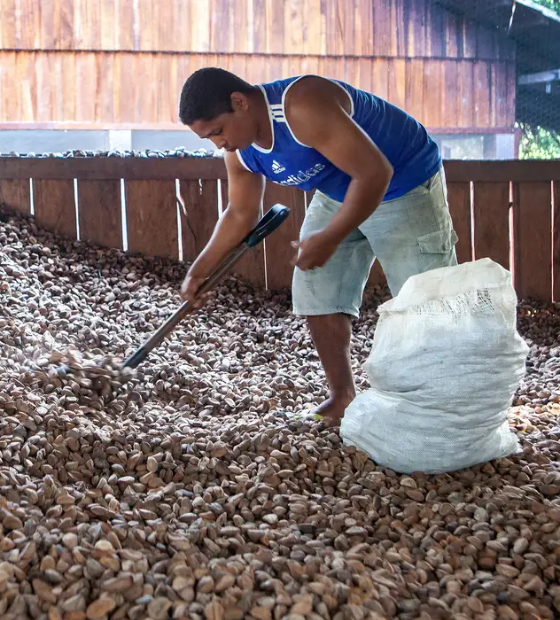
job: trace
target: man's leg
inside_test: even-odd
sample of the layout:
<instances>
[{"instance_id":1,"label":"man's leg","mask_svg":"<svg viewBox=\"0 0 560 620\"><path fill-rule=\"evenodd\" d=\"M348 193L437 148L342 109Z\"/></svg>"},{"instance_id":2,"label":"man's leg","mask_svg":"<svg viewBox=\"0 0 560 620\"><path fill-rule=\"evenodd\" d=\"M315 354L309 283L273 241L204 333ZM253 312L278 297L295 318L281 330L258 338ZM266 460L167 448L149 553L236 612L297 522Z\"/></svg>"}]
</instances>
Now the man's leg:
<instances>
[{"instance_id":1,"label":"man's leg","mask_svg":"<svg viewBox=\"0 0 560 620\"><path fill-rule=\"evenodd\" d=\"M338 313L325 315L308 316L307 321L314 343L325 372L331 396L317 408L314 412L328 418L334 423L338 423L342 418L346 408L354 398L356 394L350 359L351 319L350 315Z\"/></svg>"},{"instance_id":2,"label":"man's leg","mask_svg":"<svg viewBox=\"0 0 560 620\"><path fill-rule=\"evenodd\" d=\"M325 372L331 396L313 412L340 421L344 411L355 395L355 390L350 361L351 317L358 318L364 289L374 258L369 242L361 232L356 230L345 239L323 267L305 271L295 268L292 289L294 314L306 317L314 343ZM341 208L341 203L332 200L317 191L308 207L300 235L302 239L325 228L333 216Z\"/></svg>"}]
</instances>

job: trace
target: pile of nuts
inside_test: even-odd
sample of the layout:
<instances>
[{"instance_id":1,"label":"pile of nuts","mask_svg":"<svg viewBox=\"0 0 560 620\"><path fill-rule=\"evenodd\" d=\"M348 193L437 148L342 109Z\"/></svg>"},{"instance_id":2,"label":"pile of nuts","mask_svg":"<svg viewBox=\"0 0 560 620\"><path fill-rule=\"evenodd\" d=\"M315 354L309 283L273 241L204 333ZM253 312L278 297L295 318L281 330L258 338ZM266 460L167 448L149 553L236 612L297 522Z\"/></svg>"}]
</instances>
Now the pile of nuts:
<instances>
[{"instance_id":1,"label":"pile of nuts","mask_svg":"<svg viewBox=\"0 0 560 620\"><path fill-rule=\"evenodd\" d=\"M307 422L290 422L275 412L302 410L326 398L326 381L303 319L291 315L289 292L254 291L232 276L215 289L207 306L188 317L134 373L123 374L120 364L177 308L185 265L159 259L144 259L59 238L37 229L33 219L4 214L0 220L0 617L4 620L31 618L43 620L164 619L220 620L473 619L479 620L552 619L560 613L560 438L558 394L560 351L554 339L560 326L560 314L555 306L524 301L519 308L519 330L532 346L527 375L516 395L510 423L522 440L523 453L448 475L400 475L375 465L364 453L342 445L338 431ZM352 353L359 389L369 387L361 365L370 350L378 305L388 294L376 289L367 294L362 317L354 326Z\"/></svg>"},{"instance_id":2,"label":"pile of nuts","mask_svg":"<svg viewBox=\"0 0 560 620\"><path fill-rule=\"evenodd\" d=\"M158 150L128 150L122 149L100 150L86 150L74 149L61 152L21 153L14 151L7 153L0 153L0 157L53 158L113 157L166 158L219 157L223 157L223 150L209 150L204 148L200 148L195 150L189 150L184 147L178 147L174 149Z\"/></svg>"}]
</instances>

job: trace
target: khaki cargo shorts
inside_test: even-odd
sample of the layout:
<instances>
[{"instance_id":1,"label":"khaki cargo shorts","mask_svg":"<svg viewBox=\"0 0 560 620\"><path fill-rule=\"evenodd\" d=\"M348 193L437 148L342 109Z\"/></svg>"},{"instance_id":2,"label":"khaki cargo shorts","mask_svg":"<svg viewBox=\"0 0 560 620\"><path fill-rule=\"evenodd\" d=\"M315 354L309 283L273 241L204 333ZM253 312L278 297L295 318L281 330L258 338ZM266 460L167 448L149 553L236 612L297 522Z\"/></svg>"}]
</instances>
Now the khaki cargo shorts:
<instances>
[{"instance_id":1,"label":"khaki cargo shorts","mask_svg":"<svg viewBox=\"0 0 560 620\"><path fill-rule=\"evenodd\" d=\"M336 251L323 267L305 271L295 268L292 287L293 307L294 314L303 316L342 313L358 318L364 290L372 266L376 258L381 262L392 295L396 296L407 279L411 276L441 267L457 265L455 246L457 239L449 212L444 171L442 167L433 177L401 197L381 203L374 213L339 245ZM335 213L341 208L342 204L316 191L308 207L300 234L302 239L325 228Z\"/></svg>"}]
</instances>

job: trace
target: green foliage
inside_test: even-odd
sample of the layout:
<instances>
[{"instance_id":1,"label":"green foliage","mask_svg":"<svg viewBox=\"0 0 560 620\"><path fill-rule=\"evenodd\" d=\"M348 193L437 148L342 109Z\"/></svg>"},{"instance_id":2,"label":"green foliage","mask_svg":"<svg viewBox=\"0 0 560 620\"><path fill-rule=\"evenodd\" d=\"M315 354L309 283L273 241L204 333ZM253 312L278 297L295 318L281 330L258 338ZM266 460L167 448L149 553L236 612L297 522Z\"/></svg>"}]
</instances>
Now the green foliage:
<instances>
[{"instance_id":1,"label":"green foliage","mask_svg":"<svg viewBox=\"0 0 560 620\"><path fill-rule=\"evenodd\" d=\"M520 143L519 156L520 159L560 159L560 134L556 132L548 130L539 126L531 126L521 123L515 124L522 131ZM560 15L560 0L532 0L536 3L551 9Z\"/></svg>"},{"instance_id":2,"label":"green foliage","mask_svg":"<svg viewBox=\"0 0 560 620\"><path fill-rule=\"evenodd\" d=\"M560 159L560 134L556 132L548 130L539 126L530 126L523 123L517 123L517 127L522 131L521 136L519 154L519 159Z\"/></svg>"},{"instance_id":3,"label":"green foliage","mask_svg":"<svg viewBox=\"0 0 560 620\"><path fill-rule=\"evenodd\" d=\"M557 13L560 14L560 0L532 0L537 4L539 4L553 10Z\"/></svg>"}]
</instances>

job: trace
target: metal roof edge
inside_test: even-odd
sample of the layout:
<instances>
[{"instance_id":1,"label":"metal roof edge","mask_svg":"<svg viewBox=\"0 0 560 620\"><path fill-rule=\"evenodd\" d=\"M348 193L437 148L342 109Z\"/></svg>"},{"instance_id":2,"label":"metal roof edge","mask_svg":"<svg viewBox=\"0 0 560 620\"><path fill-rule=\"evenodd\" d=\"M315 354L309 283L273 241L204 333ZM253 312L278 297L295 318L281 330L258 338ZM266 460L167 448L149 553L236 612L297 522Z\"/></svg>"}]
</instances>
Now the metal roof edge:
<instances>
[{"instance_id":1,"label":"metal roof edge","mask_svg":"<svg viewBox=\"0 0 560 620\"><path fill-rule=\"evenodd\" d=\"M545 17L554 21L560 23L560 15L553 10L549 8L535 2L531 0L514 0L514 3L536 11L540 13Z\"/></svg>"}]
</instances>

